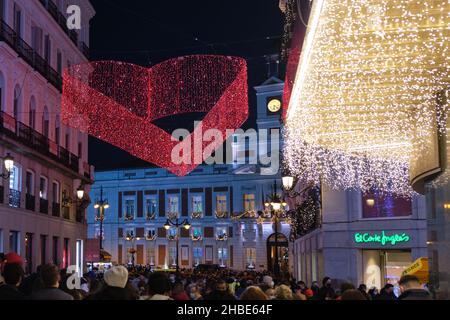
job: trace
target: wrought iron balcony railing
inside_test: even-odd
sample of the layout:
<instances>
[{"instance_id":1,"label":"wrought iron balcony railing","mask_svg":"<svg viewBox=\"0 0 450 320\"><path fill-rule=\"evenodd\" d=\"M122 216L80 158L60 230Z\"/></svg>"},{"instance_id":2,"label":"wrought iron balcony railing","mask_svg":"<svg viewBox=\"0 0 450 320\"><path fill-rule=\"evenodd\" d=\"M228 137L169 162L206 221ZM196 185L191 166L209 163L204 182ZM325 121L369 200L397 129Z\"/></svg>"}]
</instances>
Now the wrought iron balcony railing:
<instances>
[{"instance_id":1,"label":"wrought iron balcony railing","mask_svg":"<svg viewBox=\"0 0 450 320\"><path fill-rule=\"evenodd\" d=\"M46 199L40 198L40 207L39 212L43 214L48 214L49 205L49 201Z\"/></svg>"},{"instance_id":2,"label":"wrought iron balcony railing","mask_svg":"<svg viewBox=\"0 0 450 320\"><path fill-rule=\"evenodd\" d=\"M4 112L0 112L0 133L3 133L9 137L34 150L45 156L49 157L76 172L79 173L79 158L64 148L57 145L46 137L32 128L15 119L15 118Z\"/></svg>"},{"instance_id":3,"label":"wrought iron balcony railing","mask_svg":"<svg viewBox=\"0 0 450 320\"><path fill-rule=\"evenodd\" d=\"M124 215L124 220L127 221L133 221L135 218L134 214L130 214L126 213Z\"/></svg>"},{"instance_id":4,"label":"wrought iron balcony railing","mask_svg":"<svg viewBox=\"0 0 450 320\"><path fill-rule=\"evenodd\" d=\"M61 92L62 90L62 78L60 74L51 67L47 61L43 58L29 45L21 38L17 34L5 21L0 18L0 40L5 42L23 59L33 68L39 72L45 79Z\"/></svg>"},{"instance_id":5,"label":"wrought iron balcony railing","mask_svg":"<svg viewBox=\"0 0 450 320\"><path fill-rule=\"evenodd\" d=\"M216 240L219 241L226 241L228 240L228 236L225 232L224 234L220 234L216 235Z\"/></svg>"},{"instance_id":6,"label":"wrought iron balcony railing","mask_svg":"<svg viewBox=\"0 0 450 320\"><path fill-rule=\"evenodd\" d=\"M35 202L35 197L34 195L26 194L25 202L25 206L26 210L35 211L35 206L36 200Z\"/></svg>"},{"instance_id":7,"label":"wrought iron balcony railing","mask_svg":"<svg viewBox=\"0 0 450 320\"><path fill-rule=\"evenodd\" d=\"M201 219L203 216L203 212L192 212L191 214L191 218L194 219Z\"/></svg>"},{"instance_id":8,"label":"wrought iron balcony railing","mask_svg":"<svg viewBox=\"0 0 450 320\"><path fill-rule=\"evenodd\" d=\"M200 241L204 238L200 235L192 235L191 237L192 241Z\"/></svg>"},{"instance_id":9,"label":"wrought iron balcony railing","mask_svg":"<svg viewBox=\"0 0 450 320\"><path fill-rule=\"evenodd\" d=\"M21 204L21 192L17 190L10 189L9 192L9 206L10 206L14 208L20 208Z\"/></svg>"},{"instance_id":10,"label":"wrought iron balcony railing","mask_svg":"<svg viewBox=\"0 0 450 320\"><path fill-rule=\"evenodd\" d=\"M157 235L155 234L147 234L146 236L146 240L151 241L155 241L157 239Z\"/></svg>"},{"instance_id":11,"label":"wrought iron balcony railing","mask_svg":"<svg viewBox=\"0 0 450 320\"><path fill-rule=\"evenodd\" d=\"M56 217L60 217L61 213L61 205L58 203L53 202L52 205L52 216Z\"/></svg>"},{"instance_id":12,"label":"wrought iron balcony railing","mask_svg":"<svg viewBox=\"0 0 450 320\"><path fill-rule=\"evenodd\" d=\"M215 216L216 214L216 218L221 219L227 219L228 217L228 213L227 211L217 212L216 210Z\"/></svg>"}]
</instances>

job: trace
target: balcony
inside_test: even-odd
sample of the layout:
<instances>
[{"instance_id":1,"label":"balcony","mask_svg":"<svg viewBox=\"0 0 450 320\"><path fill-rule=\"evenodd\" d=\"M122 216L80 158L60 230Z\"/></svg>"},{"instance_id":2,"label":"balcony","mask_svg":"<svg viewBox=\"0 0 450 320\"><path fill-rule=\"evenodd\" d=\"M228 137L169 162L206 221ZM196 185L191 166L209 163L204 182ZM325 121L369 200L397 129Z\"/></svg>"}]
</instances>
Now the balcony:
<instances>
[{"instance_id":1,"label":"balcony","mask_svg":"<svg viewBox=\"0 0 450 320\"><path fill-rule=\"evenodd\" d=\"M9 192L9 206L15 208L20 208L21 203L21 192L17 190L10 189Z\"/></svg>"},{"instance_id":2,"label":"balcony","mask_svg":"<svg viewBox=\"0 0 450 320\"><path fill-rule=\"evenodd\" d=\"M35 211L35 196L28 194L26 194L25 206L26 210Z\"/></svg>"},{"instance_id":3,"label":"balcony","mask_svg":"<svg viewBox=\"0 0 450 320\"><path fill-rule=\"evenodd\" d=\"M55 3L51 0L39 0L39 1L49 13L57 23L64 32L71 40L80 50L85 56L85 57L89 59L89 49L87 45L83 42L78 40L78 33L74 30L69 30L67 26L67 19L64 14L60 11Z\"/></svg>"},{"instance_id":4,"label":"balcony","mask_svg":"<svg viewBox=\"0 0 450 320\"><path fill-rule=\"evenodd\" d=\"M62 90L62 77L49 65L45 59L41 57L38 53L21 38L17 34L14 30L1 19L0 20L0 40L5 42L23 59L33 68L39 72L45 79L61 92Z\"/></svg>"},{"instance_id":5,"label":"balcony","mask_svg":"<svg viewBox=\"0 0 450 320\"><path fill-rule=\"evenodd\" d=\"M203 216L203 212L199 211L201 212L192 212L191 214L191 218L194 219L201 219Z\"/></svg>"},{"instance_id":6,"label":"balcony","mask_svg":"<svg viewBox=\"0 0 450 320\"><path fill-rule=\"evenodd\" d=\"M216 212L215 214L217 219L227 219L228 217L228 212L224 211L222 212Z\"/></svg>"},{"instance_id":7,"label":"balcony","mask_svg":"<svg viewBox=\"0 0 450 320\"><path fill-rule=\"evenodd\" d=\"M52 205L52 216L55 217L60 217L61 213L61 207L59 203L57 203L53 202Z\"/></svg>"},{"instance_id":8,"label":"balcony","mask_svg":"<svg viewBox=\"0 0 450 320\"><path fill-rule=\"evenodd\" d=\"M67 220L70 220L70 207L63 207L62 210L63 218Z\"/></svg>"},{"instance_id":9,"label":"balcony","mask_svg":"<svg viewBox=\"0 0 450 320\"><path fill-rule=\"evenodd\" d=\"M0 186L0 204L3 204L4 202L4 187L2 186Z\"/></svg>"},{"instance_id":10,"label":"balcony","mask_svg":"<svg viewBox=\"0 0 450 320\"><path fill-rule=\"evenodd\" d=\"M125 221L133 221L135 218L134 213L125 213L124 218Z\"/></svg>"},{"instance_id":11,"label":"balcony","mask_svg":"<svg viewBox=\"0 0 450 320\"><path fill-rule=\"evenodd\" d=\"M54 160L60 163L78 174L79 172L79 158L64 148L51 141L46 137L35 130L18 121L14 118L4 112L0 112L0 132L17 141L27 146L41 154Z\"/></svg>"},{"instance_id":12,"label":"balcony","mask_svg":"<svg viewBox=\"0 0 450 320\"><path fill-rule=\"evenodd\" d=\"M43 214L48 214L49 202L47 199L40 198L40 207L39 212Z\"/></svg>"}]
</instances>

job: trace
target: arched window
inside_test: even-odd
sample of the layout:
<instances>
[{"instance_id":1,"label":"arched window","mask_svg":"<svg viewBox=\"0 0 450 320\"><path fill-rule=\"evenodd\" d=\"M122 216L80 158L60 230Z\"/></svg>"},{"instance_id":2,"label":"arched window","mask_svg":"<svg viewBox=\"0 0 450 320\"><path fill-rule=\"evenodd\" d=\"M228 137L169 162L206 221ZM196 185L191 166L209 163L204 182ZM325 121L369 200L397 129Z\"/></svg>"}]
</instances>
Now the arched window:
<instances>
[{"instance_id":1,"label":"arched window","mask_svg":"<svg viewBox=\"0 0 450 320\"><path fill-rule=\"evenodd\" d=\"M45 137L49 137L49 114L48 109L45 105L42 117L42 133Z\"/></svg>"},{"instance_id":2,"label":"arched window","mask_svg":"<svg viewBox=\"0 0 450 320\"><path fill-rule=\"evenodd\" d=\"M55 141L58 146L60 144L60 140L61 128L60 119L59 115L57 115L55 121Z\"/></svg>"},{"instance_id":3,"label":"arched window","mask_svg":"<svg viewBox=\"0 0 450 320\"><path fill-rule=\"evenodd\" d=\"M29 111L29 127L31 127L33 129L37 128L36 127L36 101L33 95L30 100Z\"/></svg>"},{"instance_id":4,"label":"arched window","mask_svg":"<svg viewBox=\"0 0 450 320\"><path fill-rule=\"evenodd\" d=\"M15 89L14 90L14 94L13 111L13 115L16 120L19 120L19 118L21 111L21 106L22 96L21 91L22 91L19 85L16 85Z\"/></svg>"},{"instance_id":5,"label":"arched window","mask_svg":"<svg viewBox=\"0 0 450 320\"><path fill-rule=\"evenodd\" d=\"M5 103L4 101L5 97L5 79L1 71L0 73L0 110L3 111L4 111Z\"/></svg>"}]
</instances>

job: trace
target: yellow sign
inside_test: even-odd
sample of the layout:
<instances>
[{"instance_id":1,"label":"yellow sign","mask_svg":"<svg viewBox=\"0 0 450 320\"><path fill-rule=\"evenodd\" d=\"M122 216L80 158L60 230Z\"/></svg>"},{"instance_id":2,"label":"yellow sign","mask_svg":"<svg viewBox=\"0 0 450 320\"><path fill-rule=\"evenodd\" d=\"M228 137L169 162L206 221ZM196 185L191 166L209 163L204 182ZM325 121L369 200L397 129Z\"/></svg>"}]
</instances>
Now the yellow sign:
<instances>
[{"instance_id":1,"label":"yellow sign","mask_svg":"<svg viewBox=\"0 0 450 320\"><path fill-rule=\"evenodd\" d=\"M427 283L428 281L429 273L428 258L420 258L415 261L407 268L403 271L402 276L408 275L412 275L417 276L422 283Z\"/></svg>"}]
</instances>

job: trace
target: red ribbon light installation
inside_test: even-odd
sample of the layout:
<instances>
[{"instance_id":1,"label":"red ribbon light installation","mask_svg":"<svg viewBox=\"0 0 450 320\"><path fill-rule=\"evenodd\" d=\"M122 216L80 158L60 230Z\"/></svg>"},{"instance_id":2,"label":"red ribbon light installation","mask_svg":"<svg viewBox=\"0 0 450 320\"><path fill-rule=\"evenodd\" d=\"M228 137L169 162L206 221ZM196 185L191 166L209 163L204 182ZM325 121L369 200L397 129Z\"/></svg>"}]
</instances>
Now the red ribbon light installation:
<instances>
[{"instance_id":1,"label":"red ribbon light installation","mask_svg":"<svg viewBox=\"0 0 450 320\"><path fill-rule=\"evenodd\" d=\"M161 63L149 69L128 63L111 61L101 61L72 66L64 72L64 76L61 117L64 123L120 148L139 158L165 168L177 175L184 176L198 166L191 151L191 163L175 164L171 158L171 151L180 142L172 140L171 135L151 122L157 119L189 112L208 112L202 121L186 139L191 139L193 145L201 138L202 151L206 147L213 151L222 145L221 141L203 142L203 131L213 128L221 131L224 141L231 132L226 129L238 129L248 117L247 70L245 60L237 57L202 55L192 55L169 60Z\"/></svg>"}]
</instances>

